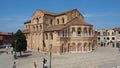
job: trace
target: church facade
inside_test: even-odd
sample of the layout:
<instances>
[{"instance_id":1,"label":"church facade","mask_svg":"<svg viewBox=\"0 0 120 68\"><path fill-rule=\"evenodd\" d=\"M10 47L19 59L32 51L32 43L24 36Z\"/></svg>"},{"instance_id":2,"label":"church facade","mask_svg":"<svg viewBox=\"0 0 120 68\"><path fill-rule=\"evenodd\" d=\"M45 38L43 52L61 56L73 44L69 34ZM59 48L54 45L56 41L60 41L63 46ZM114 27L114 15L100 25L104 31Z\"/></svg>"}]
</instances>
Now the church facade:
<instances>
[{"instance_id":1,"label":"church facade","mask_svg":"<svg viewBox=\"0 0 120 68\"><path fill-rule=\"evenodd\" d=\"M50 45L52 45L52 52L57 53L84 53L91 52L93 49L97 44L96 38L95 35L96 32L93 29L93 25L89 24L84 21L84 18L82 14L76 9L75 9L68 11L56 14L57 13L54 13L38 9L37 9L32 16L30 21L25 22L24 25L25 28L24 31L23 31L26 37L27 42L27 46L29 49L33 49L37 50L39 47L40 51L47 51L51 50L50 49ZM45 48L42 47L45 46Z\"/></svg>"}]
</instances>

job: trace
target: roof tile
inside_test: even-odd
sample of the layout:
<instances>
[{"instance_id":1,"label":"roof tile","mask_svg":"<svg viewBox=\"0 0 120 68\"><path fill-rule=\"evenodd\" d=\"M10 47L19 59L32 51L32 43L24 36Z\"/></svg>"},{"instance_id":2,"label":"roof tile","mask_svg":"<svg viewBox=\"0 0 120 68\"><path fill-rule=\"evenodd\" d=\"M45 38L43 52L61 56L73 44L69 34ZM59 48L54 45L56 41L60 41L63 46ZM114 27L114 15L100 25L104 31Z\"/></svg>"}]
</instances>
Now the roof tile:
<instances>
[{"instance_id":1,"label":"roof tile","mask_svg":"<svg viewBox=\"0 0 120 68\"><path fill-rule=\"evenodd\" d=\"M87 23L80 19L80 18L77 17L75 18L74 19L70 21L66 24L55 25L51 27L45 29L45 31L52 31L61 30L68 27L72 25L79 25L92 26L92 25Z\"/></svg>"}]
</instances>

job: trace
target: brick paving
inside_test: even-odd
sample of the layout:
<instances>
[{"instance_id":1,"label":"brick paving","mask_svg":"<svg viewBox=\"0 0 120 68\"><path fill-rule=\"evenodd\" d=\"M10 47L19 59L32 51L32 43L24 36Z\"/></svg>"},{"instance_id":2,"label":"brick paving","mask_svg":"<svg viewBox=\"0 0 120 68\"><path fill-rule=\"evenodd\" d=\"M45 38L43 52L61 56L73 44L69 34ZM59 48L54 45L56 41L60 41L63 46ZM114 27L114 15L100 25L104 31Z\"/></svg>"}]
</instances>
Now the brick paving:
<instances>
[{"instance_id":1,"label":"brick paving","mask_svg":"<svg viewBox=\"0 0 120 68\"><path fill-rule=\"evenodd\" d=\"M95 51L94 51L90 53L86 53L82 54L83 53L76 53L72 54L70 53L58 55L59 54L52 54L52 68L96 68L94 67L99 68L112 68L116 66L119 66L120 64L120 53L119 53L117 48L107 48L109 47L105 48L101 47L100 48L96 48ZM47 64L49 68L49 53L44 54L44 53L39 52L39 53L36 51L29 51L26 53L24 53L22 57L18 57L17 61L16 59L15 61L12 54L8 54L4 53L0 55L0 68L12 68L13 62L16 61L17 65L16 63L17 68L33 68L33 62L36 62L37 66L37 68L42 68L42 63L44 56L47 60ZM20 53L16 54L19 55L19 54Z\"/></svg>"}]
</instances>

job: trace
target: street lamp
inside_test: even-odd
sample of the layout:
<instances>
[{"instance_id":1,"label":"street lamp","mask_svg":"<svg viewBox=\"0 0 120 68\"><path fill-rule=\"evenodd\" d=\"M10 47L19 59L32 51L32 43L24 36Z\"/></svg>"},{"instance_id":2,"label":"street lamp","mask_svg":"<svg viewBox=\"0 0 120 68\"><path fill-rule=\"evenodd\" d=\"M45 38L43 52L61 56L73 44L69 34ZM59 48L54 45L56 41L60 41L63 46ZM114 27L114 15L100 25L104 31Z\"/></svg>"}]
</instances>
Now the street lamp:
<instances>
[{"instance_id":1,"label":"street lamp","mask_svg":"<svg viewBox=\"0 0 120 68\"><path fill-rule=\"evenodd\" d=\"M15 50L14 59L17 59L16 54L16 44L17 40L15 40Z\"/></svg>"},{"instance_id":2,"label":"street lamp","mask_svg":"<svg viewBox=\"0 0 120 68\"><path fill-rule=\"evenodd\" d=\"M49 44L50 48L50 68L51 68L51 64L52 60L51 62L52 56L52 44Z\"/></svg>"}]
</instances>

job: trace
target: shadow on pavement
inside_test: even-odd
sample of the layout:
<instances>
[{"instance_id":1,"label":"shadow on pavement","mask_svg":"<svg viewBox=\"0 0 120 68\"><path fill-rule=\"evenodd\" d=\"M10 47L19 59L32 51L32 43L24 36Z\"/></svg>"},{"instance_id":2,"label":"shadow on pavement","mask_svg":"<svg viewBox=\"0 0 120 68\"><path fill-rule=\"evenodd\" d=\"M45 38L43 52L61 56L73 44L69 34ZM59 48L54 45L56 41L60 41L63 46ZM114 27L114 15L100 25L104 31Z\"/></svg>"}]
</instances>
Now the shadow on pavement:
<instances>
[{"instance_id":1,"label":"shadow on pavement","mask_svg":"<svg viewBox=\"0 0 120 68\"><path fill-rule=\"evenodd\" d=\"M7 46L0 45L0 49L2 49L6 47Z\"/></svg>"},{"instance_id":2,"label":"shadow on pavement","mask_svg":"<svg viewBox=\"0 0 120 68\"><path fill-rule=\"evenodd\" d=\"M0 51L0 54L4 53L6 51Z\"/></svg>"},{"instance_id":3,"label":"shadow on pavement","mask_svg":"<svg viewBox=\"0 0 120 68\"><path fill-rule=\"evenodd\" d=\"M33 51L26 51L23 53L31 53Z\"/></svg>"},{"instance_id":4,"label":"shadow on pavement","mask_svg":"<svg viewBox=\"0 0 120 68\"><path fill-rule=\"evenodd\" d=\"M31 54L25 54L17 57L23 58L33 55Z\"/></svg>"}]
</instances>

